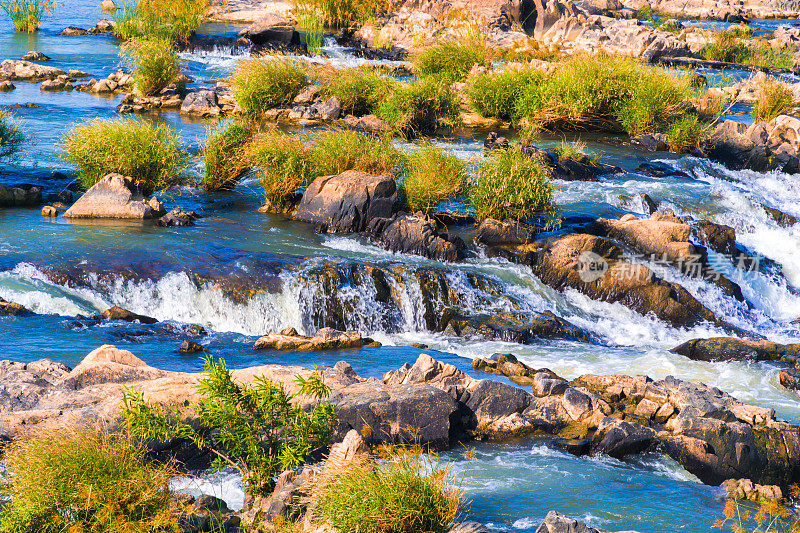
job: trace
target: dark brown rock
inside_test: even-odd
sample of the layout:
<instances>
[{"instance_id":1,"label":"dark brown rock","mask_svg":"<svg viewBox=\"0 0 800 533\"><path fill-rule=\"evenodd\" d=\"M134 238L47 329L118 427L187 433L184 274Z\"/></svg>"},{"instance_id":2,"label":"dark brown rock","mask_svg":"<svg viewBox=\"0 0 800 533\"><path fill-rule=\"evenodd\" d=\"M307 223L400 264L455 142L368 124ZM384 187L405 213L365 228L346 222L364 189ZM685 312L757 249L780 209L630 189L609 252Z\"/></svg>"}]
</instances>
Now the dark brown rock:
<instances>
[{"instance_id":1,"label":"dark brown rock","mask_svg":"<svg viewBox=\"0 0 800 533\"><path fill-rule=\"evenodd\" d=\"M800 358L800 343L783 345L765 340L754 341L729 337L719 337L706 339L694 339L686 342L670 350L695 360L706 361L728 361L733 360L760 361L764 360L775 361L790 359L793 361Z\"/></svg>"},{"instance_id":2,"label":"dark brown rock","mask_svg":"<svg viewBox=\"0 0 800 533\"><path fill-rule=\"evenodd\" d=\"M439 231L435 220L424 216L400 213L391 218L373 218L370 222L366 232L376 243L393 252L409 253L443 261L456 261L463 258L466 246L461 238Z\"/></svg>"},{"instance_id":3,"label":"dark brown rock","mask_svg":"<svg viewBox=\"0 0 800 533\"><path fill-rule=\"evenodd\" d=\"M34 314L28 310L20 304L9 302L0 297L0 316L28 316Z\"/></svg>"},{"instance_id":4,"label":"dark brown rock","mask_svg":"<svg viewBox=\"0 0 800 533\"><path fill-rule=\"evenodd\" d=\"M117 306L114 306L103 312L103 318L110 320L116 320L130 322L138 321L144 324L154 324L158 322L158 320L150 317L133 313L132 312Z\"/></svg>"},{"instance_id":5,"label":"dark brown rock","mask_svg":"<svg viewBox=\"0 0 800 533\"><path fill-rule=\"evenodd\" d=\"M537 233L540 229L522 222L509 219L504 221L500 221L493 219L484 219L476 230L475 241L485 245L504 245L509 244L513 245L526 244L533 242Z\"/></svg>"}]
</instances>

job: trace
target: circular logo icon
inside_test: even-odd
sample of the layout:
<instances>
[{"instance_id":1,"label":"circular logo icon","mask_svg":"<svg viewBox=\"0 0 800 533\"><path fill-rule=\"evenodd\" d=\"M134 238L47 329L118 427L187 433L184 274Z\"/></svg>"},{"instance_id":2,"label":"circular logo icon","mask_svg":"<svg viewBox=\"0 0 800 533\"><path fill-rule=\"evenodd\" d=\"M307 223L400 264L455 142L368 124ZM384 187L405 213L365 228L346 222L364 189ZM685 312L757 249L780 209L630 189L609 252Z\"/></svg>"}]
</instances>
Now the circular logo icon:
<instances>
[{"instance_id":1,"label":"circular logo icon","mask_svg":"<svg viewBox=\"0 0 800 533\"><path fill-rule=\"evenodd\" d=\"M581 253L578 259L577 271L579 276L582 281L588 283L596 281L602 278L608 270L609 266L607 262L604 258L593 252L586 251Z\"/></svg>"}]
</instances>

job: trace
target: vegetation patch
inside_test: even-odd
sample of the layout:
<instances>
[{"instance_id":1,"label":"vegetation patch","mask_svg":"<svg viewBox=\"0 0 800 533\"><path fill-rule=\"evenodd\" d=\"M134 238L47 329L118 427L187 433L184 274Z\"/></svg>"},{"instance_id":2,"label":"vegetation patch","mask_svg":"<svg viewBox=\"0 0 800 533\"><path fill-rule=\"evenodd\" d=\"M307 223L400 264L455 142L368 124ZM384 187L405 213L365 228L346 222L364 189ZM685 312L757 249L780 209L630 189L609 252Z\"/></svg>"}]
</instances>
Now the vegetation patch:
<instances>
[{"instance_id":1,"label":"vegetation patch","mask_svg":"<svg viewBox=\"0 0 800 533\"><path fill-rule=\"evenodd\" d=\"M360 27L369 20L388 12L392 6L392 2L388 0L293 0L294 12L305 10L316 12L323 22L324 26L331 28L347 28Z\"/></svg>"},{"instance_id":2,"label":"vegetation patch","mask_svg":"<svg viewBox=\"0 0 800 533\"><path fill-rule=\"evenodd\" d=\"M23 32L32 33L37 31L44 16L52 11L57 3L53 0L0 0L0 7L7 13L13 24L17 32Z\"/></svg>"},{"instance_id":3,"label":"vegetation patch","mask_svg":"<svg viewBox=\"0 0 800 533\"><path fill-rule=\"evenodd\" d=\"M0 493L9 499L1 516L0 533L122 532L143 533L180 530L174 515L169 483L174 472L170 465L156 465L146 461L144 449L125 436L107 434L96 430L72 428L68 431L52 431L26 435L18 438L6 447L3 463L8 471L8 483L0 487Z\"/></svg>"},{"instance_id":4,"label":"vegetation patch","mask_svg":"<svg viewBox=\"0 0 800 533\"><path fill-rule=\"evenodd\" d=\"M313 177L336 175L348 170L354 170L379 175L394 175L402 171L406 163L404 155L393 145L390 137L377 137L355 131L334 129L319 133L313 140L313 147L310 157L310 166Z\"/></svg>"},{"instance_id":5,"label":"vegetation patch","mask_svg":"<svg viewBox=\"0 0 800 533\"><path fill-rule=\"evenodd\" d=\"M114 32L117 37L123 40L129 40L139 38L153 38L166 40L171 42L180 41L186 42L194 33L201 23L209 2L208 0L124 0L121 7L116 11L114 18L116 24Z\"/></svg>"},{"instance_id":6,"label":"vegetation patch","mask_svg":"<svg viewBox=\"0 0 800 533\"><path fill-rule=\"evenodd\" d=\"M306 183L310 176L309 150L300 139L281 132L273 131L263 133L257 136L248 149L248 160L257 171L267 200L273 209L280 210L287 208L291 203L294 196L298 189Z\"/></svg>"},{"instance_id":7,"label":"vegetation patch","mask_svg":"<svg viewBox=\"0 0 800 533\"><path fill-rule=\"evenodd\" d=\"M342 113L358 116L373 114L381 102L386 96L394 91L398 84L393 78L381 74L372 70L367 70L359 68L351 68L336 72L325 79L323 85L323 92L327 97L336 96L341 105Z\"/></svg>"},{"instance_id":8,"label":"vegetation patch","mask_svg":"<svg viewBox=\"0 0 800 533\"><path fill-rule=\"evenodd\" d=\"M457 99L449 84L433 78L428 78L409 84L400 86L379 105L378 116L392 126L396 133L406 138L413 138L419 135L434 134L439 130L452 127L459 122L460 109Z\"/></svg>"},{"instance_id":9,"label":"vegetation patch","mask_svg":"<svg viewBox=\"0 0 800 533\"><path fill-rule=\"evenodd\" d=\"M209 191L225 190L232 189L250 165L247 155L247 147L252 135L248 125L240 122L231 122L223 127L218 127L209 133L204 154L205 158L205 171L204 188Z\"/></svg>"},{"instance_id":10,"label":"vegetation patch","mask_svg":"<svg viewBox=\"0 0 800 533\"><path fill-rule=\"evenodd\" d=\"M708 126L701 123L696 115L686 115L676 121L667 129L668 142L670 150L676 153L687 153L697 146L698 142L708 129Z\"/></svg>"},{"instance_id":11,"label":"vegetation patch","mask_svg":"<svg viewBox=\"0 0 800 533\"><path fill-rule=\"evenodd\" d=\"M422 50L412 56L412 60L419 76L436 76L446 82L452 83L463 80L471 70L474 65L488 65L488 52L484 44L474 38L469 40L444 42Z\"/></svg>"},{"instance_id":12,"label":"vegetation patch","mask_svg":"<svg viewBox=\"0 0 800 533\"><path fill-rule=\"evenodd\" d=\"M83 186L88 189L108 173L117 173L134 178L137 184L146 195L169 186L176 178L184 163L184 157L180 149L180 138L165 124L151 124L141 119L97 119L74 127L62 138L61 147L66 161L80 167L79 178Z\"/></svg>"},{"instance_id":13,"label":"vegetation patch","mask_svg":"<svg viewBox=\"0 0 800 533\"><path fill-rule=\"evenodd\" d=\"M751 35L745 35L739 28L735 28L714 33L712 40L701 49L699 53L700 57L707 60L750 65L761 67L784 69L793 69L795 61L794 55L790 49L785 46L774 50L766 40L757 40L749 43L746 39Z\"/></svg>"},{"instance_id":14,"label":"vegetation patch","mask_svg":"<svg viewBox=\"0 0 800 533\"><path fill-rule=\"evenodd\" d=\"M243 111L250 114L261 114L269 109L290 103L308 83L308 78L304 69L289 60L264 58L258 58L239 61L234 72L233 78L234 98Z\"/></svg>"},{"instance_id":15,"label":"vegetation patch","mask_svg":"<svg viewBox=\"0 0 800 533\"><path fill-rule=\"evenodd\" d=\"M544 78L544 74L538 69L528 68L526 69L507 69L500 72L488 72L476 75L469 80L468 93L471 105L481 116L498 118L504 120L514 120L516 116L517 103L530 85L540 86Z\"/></svg>"},{"instance_id":16,"label":"vegetation patch","mask_svg":"<svg viewBox=\"0 0 800 533\"><path fill-rule=\"evenodd\" d=\"M171 43L163 39L135 39L124 44L122 50L124 57L133 77L135 88L145 96L155 95L168 86L180 72L180 67L177 55L172 49Z\"/></svg>"},{"instance_id":17,"label":"vegetation patch","mask_svg":"<svg viewBox=\"0 0 800 533\"><path fill-rule=\"evenodd\" d=\"M402 183L402 188L406 204L412 212L421 211L429 214L443 200L459 195L465 188L465 166L462 160L452 154L439 149L431 143L427 142L422 144L408 156L408 172Z\"/></svg>"},{"instance_id":18,"label":"vegetation patch","mask_svg":"<svg viewBox=\"0 0 800 533\"><path fill-rule=\"evenodd\" d=\"M786 112L796 106L794 96L792 92L786 84L778 80L764 78L758 83L756 91L757 99L752 108L752 115L755 121L769 121Z\"/></svg>"},{"instance_id":19,"label":"vegetation patch","mask_svg":"<svg viewBox=\"0 0 800 533\"><path fill-rule=\"evenodd\" d=\"M25 140L25 136L17 125L10 121L10 115L5 111L0 111L0 158L8 157L18 152Z\"/></svg>"},{"instance_id":20,"label":"vegetation patch","mask_svg":"<svg viewBox=\"0 0 800 533\"><path fill-rule=\"evenodd\" d=\"M320 55L324 34L324 21L316 10L303 6L299 6L294 13L297 20L297 26L298 30L304 33L306 46L309 52L314 55Z\"/></svg>"}]
</instances>

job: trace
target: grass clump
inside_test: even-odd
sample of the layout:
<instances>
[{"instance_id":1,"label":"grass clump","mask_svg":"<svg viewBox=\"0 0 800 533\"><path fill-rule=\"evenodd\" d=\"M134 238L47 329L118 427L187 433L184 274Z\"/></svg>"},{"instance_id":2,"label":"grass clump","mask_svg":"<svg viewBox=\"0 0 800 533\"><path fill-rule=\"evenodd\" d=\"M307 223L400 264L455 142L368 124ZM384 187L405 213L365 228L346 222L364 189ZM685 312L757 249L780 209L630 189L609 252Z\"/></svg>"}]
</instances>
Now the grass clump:
<instances>
[{"instance_id":1,"label":"grass clump","mask_svg":"<svg viewBox=\"0 0 800 533\"><path fill-rule=\"evenodd\" d=\"M553 220L555 216L555 207L553 201L553 189L550 180L550 169L537 159L526 156L517 149L494 150L491 155L479 165L477 176L469 191L469 198L479 221L489 218L500 220L511 219L520 220L527 219L543 214L547 215L549 220Z\"/></svg>"},{"instance_id":2,"label":"grass clump","mask_svg":"<svg viewBox=\"0 0 800 533\"><path fill-rule=\"evenodd\" d=\"M465 184L465 165L461 159L426 142L422 144L409 155L408 172L403 181L403 190L406 204L412 212L421 211L429 214L443 200L456 196L463 191Z\"/></svg>"},{"instance_id":3,"label":"grass clump","mask_svg":"<svg viewBox=\"0 0 800 533\"><path fill-rule=\"evenodd\" d=\"M257 171L267 200L273 209L280 210L287 208L291 203L296 192L310 177L309 150L301 140L285 133L272 131L263 133L254 139L248 150L248 159Z\"/></svg>"},{"instance_id":4,"label":"grass clump","mask_svg":"<svg viewBox=\"0 0 800 533\"><path fill-rule=\"evenodd\" d=\"M747 42L746 39L750 37L737 27L720 32L716 32L711 41L700 50L698 56L706 60L751 65L761 67L784 69L790 69L794 67L795 60L793 52L786 47L775 49L765 40L758 40L754 42Z\"/></svg>"},{"instance_id":5,"label":"grass clump","mask_svg":"<svg viewBox=\"0 0 800 533\"><path fill-rule=\"evenodd\" d=\"M409 450L395 449L386 454L386 461L379 462L368 458L356 460L328 480L324 480L313 495L316 506L313 512L316 520L323 522L342 533L406 533L411 532L444 533L450 530L458 516L461 502L461 490L450 485L452 477L448 467L440 464L435 458L423 455L418 445Z\"/></svg>"},{"instance_id":6,"label":"grass clump","mask_svg":"<svg viewBox=\"0 0 800 533\"><path fill-rule=\"evenodd\" d=\"M157 531L181 531L177 521L173 516L169 481L174 472L170 465L160 466L146 462L144 449L129 438L86 429L31 434L18 438L5 449L4 465L8 471L8 482L1 490L8 499L2 513L1 533L119 532L146 533Z\"/></svg>"},{"instance_id":7,"label":"grass clump","mask_svg":"<svg viewBox=\"0 0 800 533\"><path fill-rule=\"evenodd\" d=\"M149 39L136 39L124 44L122 48L123 54L133 76L135 88L141 93L146 96L156 95L171 83L174 78L181 72L177 55L172 49L171 43L162 39Z\"/></svg>"},{"instance_id":8,"label":"grass clump","mask_svg":"<svg viewBox=\"0 0 800 533\"><path fill-rule=\"evenodd\" d=\"M9 119L10 115L5 111L0 111L0 158L8 157L18 152L25 140L25 136L17 125L13 124Z\"/></svg>"},{"instance_id":9,"label":"grass clump","mask_svg":"<svg viewBox=\"0 0 800 533\"><path fill-rule=\"evenodd\" d=\"M451 83L463 80L471 70L474 65L486 65L488 61L488 52L485 46L478 40L469 40L444 42L422 50L414 55L412 59L419 76L436 76L447 82Z\"/></svg>"},{"instance_id":10,"label":"grass clump","mask_svg":"<svg viewBox=\"0 0 800 533\"><path fill-rule=\"evenodd\" d=\"M697 146L698 142L708 128L708 127L701 123L697 115L691 115L687 114L674 122L667 130L668 144L671 151L678 153L687 153Z\"/></svg>"},{"instance_id":11,"label":"grass clump","mask_svg":"<svg viewBox=\"0 0 800 533\"><path fill-rule=\"evenodd\" d=\"M686 76L672 76L652 67L640 66L634 76L635 83L627 98L623 97L614 107L614 116L625 131L631 135L639 135L645 133L656 133L662 131L670 124L684 114L687 108L687 102L691 94L690 79Z\"/></svg>"},{"instance_id":12,"label":"grass clump","mask_svg":"<svg viewBox=\"0 0 800 533\"><path fill-rule=\"evenodd\" d=\"M404 155L394 147L389 137L377 137L351 130L341 130L335 129L325 131L318 134L313 141L313 148L310 155L310 166L313 177L336 175L348 170L354 170L379 175L393 175L398 173L406 164Z\"/></svg>"},{"instance_id":13,"label":"grass clump","mask_svg":"<svg viewBox=\"0 0 800 533\"><path fill-rule=\"evenodd\" d=\"M172 42L179 41L186 42L194 33L202 21L205 11L209 4L209 0L125 0L121 8L116 11L114 18L116 24L114 32L117 37L123 40L130 40L138 38L153 38L165 40Z\"/></svg>"},{"instance_id":14,"label":"grass clump","mask_svg":"<svg viewBox=\"0 0 800 533\"><path fill-rule=\"evenodd\" d=\"M184 159L180 149L180 138L165 124L151 124L140 119L97 119L74 127L62 138L61 145L64 159L80 168L79 181L87 189L109 173L117 173L134 178L137 184L146 195L169 186L181 169Z\"/></svg>"},{"instance_id":15,"label":"grass clump","mask_svg":"<svg viewBox=\"0 0 800 533\"><path fill-rule=\"evenodd\" d=\"M755 121L769 121L784 113L795 106L794 96L792 92L786 84L778 80L765 78L759 82L756 92L757 99L752 108L752 115Z\"/></svg>"},{"instance_id":16,"label":"grass clump","mask_svg":"<svg viewBox=\"0 0 800 533\"><path fill-rule=\"evenodd\" d=\"M250 166L246 151L252 135L248 125L240 122L231 122L225 126L211 130L207 140L204 154L205 160L205 171L204 188L209 191L227 190L231 189Z\"/></svg>"},{"instance_id":17,"label":"grass clump","mask_svg":"<svg viewBox=\"0 0 800 533\"><path fill-rule=\"evenodd\" d=\"M428 78L398 87L395 91L382 101L377 111L378 116L389 124L394 129L396 133L406 138L413 138L419 135L434 134L440 129L452 127L459 121L460 109L458 101L449 84L440 81L432 78Z\"/></svg>"},{"instance_id":18,"label":"grass clump","mask_svg":"<svg viewBox=\"0 0 800 533\"><path fill-rule=\"evenodd\" d=\"M141 391L125 391L123 398L126 421L132 433L142 438L165 441L177 437L187 439L202 450L207 450L216 455L214 466L219 469L230 466L241 472L248 494L256 495L268 495L274 486L274 476L286 469L298 467L331 437L335 420L334 407L321 401L331 390L323 383L321 374L315 370L307 379L297 374L295 380L299 387L299 394L288 394L280 382L274 382L265 376L256 377L253 384L249 386L234 382L224 360L207 357L204 361L204 377L198 380L197 389L201 399L191 406L197 417L197 424L185 423L177 412L168 412L148 404ZM313 409L306 410L292 404L301 396L308 397L318 402Z\"/></svg>"},{"instance_id":19,"label":"grass clump","mask_svg":"<svg viewBox=\"0 0 800 533\"><path fill-rule=\"evenodd\" d=\"M317 11L301 5L295 12L298 30L304 33L306 46L309 52L314 55L320 55L324 32L324 22Z\"/></svg>"},{"instance_id":20,"label":"grass clump","mask_svg":"<svg viewBox=\"0 0 800 533\"><path fill-rule=\"evenodd\" d=\"M304 69L288 60L260 58L239 61L233 75L234 98L243 111L250 114L260 114L271 108L289 104L308 83L307 75Z\"/></svg>"},{"instance_id":21,"label":"grass clump","mask_svg":"<svg viewBox=\"0 0 800 533\"><path fill-rule=\"evenodd\" d=\"M504 120L515 120L517 103L531 84L540 85L544 78L544 74L536 69L508 69L498 73L488 72L476 75L470 81L468 87L468 95L472 106L481 116L498 118Z\"/></svg>"},{"instance_id":22,"label":"grass clump","mask_svg":"<svg viewBox=\"0 0 800 533\"><path fill-rule=\"evenodd\" d=\"M397 87L398 83L392 78L371 70L366 70L358 68L349 68L329 76L324 82L323 91L326 96L336 96L341 105L342 113L358 116L373 114L382 100Z\"/></svg>"},{"instance_id":23,"label":"grass clump","mask_svg":"<svg viewBox=\"0 0 800 533\"><path fill-rule=\"evenodd\" d=\"M57 3L53 0L0 0L0 7L7 13L13 24L17 32L23 32L32 33L37 31L44 16L52 11Z\"/></svg>"},{"instance_id":24,"label":"grass clump","mask_svg":"<svg viewBox=\"0 0 800 533\"><path fill-rule=\"evenodd\" d=\"M332 28L348 28L361 26L370 19L381 15L389 11L392 3L388 0L293 0L294 12L305 10L315 11L322 20L324 26Z\"/></svg>"}]
</instances>

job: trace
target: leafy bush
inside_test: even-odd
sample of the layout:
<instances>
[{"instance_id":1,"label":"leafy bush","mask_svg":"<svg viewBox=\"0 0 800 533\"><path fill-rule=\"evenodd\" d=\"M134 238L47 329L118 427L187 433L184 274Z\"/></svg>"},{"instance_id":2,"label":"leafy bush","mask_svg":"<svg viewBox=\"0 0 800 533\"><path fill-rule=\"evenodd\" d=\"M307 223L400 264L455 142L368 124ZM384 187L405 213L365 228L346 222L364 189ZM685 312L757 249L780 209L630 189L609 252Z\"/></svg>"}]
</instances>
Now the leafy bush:
<instances>
[{"instance_id":1,"label":"leafy bush","mask_svg":"<svg viewBox=\"0 0 800 533\"><path fill-rule=\"evenodd\" d=\"M18 152L25 140L25 136L18 126L9 121L9 114L5 111L0 111L0 158L8 157Z\"/></svg>"},{"instance_id":2,"label":"leafy bush","mask_svg":"<svg viewBox=\"0 0 800 533\"><path fill-rule=\"evenodd\" d=\"M187 41L196 30L202 21L209 2L208 0L124 0L121 8L116 11L114 18L116 24L114 32L117 37L123 40L129 40L137 38L154 38L171 41Z\"/></svg>"},{"instance_id":3,"label":"leafy bush","mask_svg":"<svg viewBox=\"0 0 800 533\"><path fill-rule=\"evenodd\" d=\"M701 123L696 115L691 115L687 114L673 123L667 130L668 142L671 151L678 153L686 153L695 147L707 128Z\"/></svg>"},{"instance_id":4,"label":"leafy bush","mask_svg":"<svg viewBox=\"0 0 800 533\"><path fill-rule=\"evenodd\" d=\"M180 138L165 124L151 124L141 119L97 119L74 127L62 138L61 147L64 152L64 159L80 168L79 178L84 188L89 188L106 175L110 173L117 173L134 178L144 194L150 194L154 191L165 188L171 183L182 168L184 157L180 150Z\"/></svg>"},{"instance_id":5,"label":"leafy bush","mask_svg":"<svg viewBox=\"0 0 800 533\"><path fill-rule=\"evenodd\" d=\"M305 70L288 60L258 58L239 61L235 69L233 77L234 98L245 113L260 114L271 108L290 103L309 82Z\"/></svg>"},{"instance_id":6,"label":"leafy bush","mask_svg":"<svg viewBox=\"0 0 800 533\"><path fill-rule=\"evenodd\" d=\"M0 6L9 16L17 32L25 32L32 33L38 30L41 21L44 16L52 11L56 4L54 0L0 0Z\"/></svg>"},{"instance_id":7,"label":"leafy bush","mask_svg":"<svg viewBox=\"0 0 800 533\"><path fill-rule=\"evenodd\" d=\"M344 130L332 129L320 133L313 139L313 147L310 157L312 177L336 175L348 170L352 170L381 175L393 175L405 165L405 159L402 153L392 145L391 139L387 137L376 137L351 130Z\"/></svg>"},{"instance_id":8,"label":"leafy bush","mask_svg":"<svg viewBox=\"0 0 800 533\"><path fill-rule=\"evenodd\" d=\"M207 449L216 455L215 467L220 469L229 466L236 468L242 474L248 493L268 495L274 484L273 476L286 469L299 466L331 437L335 420L334 408L329 404L321 403L309 410L293 406L292 402L298 395L287 393L280 382L276 383L263 376L256 377L254 386L235 384L223 358L216 361L207 356L204 367L205 377L199 379L197 387L201 397L200 401L192 405L200 424L200 428L183 421L177 412L167 412L151 405L145 400L141 391L126 391L123 397L125 418L133 434L149 439L167 440L177 437L188 439L201 449ZM319 372L315 371L306 379L299 375L294 379L299 386L300 394L318 401L330 393Z\"/></svg>"},{"instance_id":9,"label":"leafy bush","mask_svg":"<svg viewBox=\"0 0 800 533\"><path fill-rule=\"evenodd\" d=\"M715 32L712 41L704 46L700 51L699 56L707 60L735 63L742 63L749 54L749 50L745 43L742 43L732 31L722 31L720 32Z\"/></svg>"},{"instance_id":10,"label":"leafy bush","mask_svg":"<svg viewBox=\"0 0 800 533\"><path fill-rule=\"evenodd\" d=\"M406 138L412 138L422 134L432 134L442 128L452 127L458 122L460 114L460 108L456 97L449 84L432 79L426 79L398 87L393 93L383 100L378 108L378 116L391 125L398 134Z\"/></svg>"},{"instance_id":11,"label":"leafy bush","mask_svg":"<svg viewBox=\"0 0 800 533\"><path fill-rule=\"evenodd\" d=\"M72 532L149 533L155 531L180 531L179 525L173 516L169 481L174 472L170 465L154 465L146 461L144 450L127 437L85 429L24 435L13 442L5 449L4 464L8 470L9 482L2 490L9 499L2 513L1 533L53 533Z\"/></svg>"},{"instance_id":12,"label":"leafy bush","mask_svg":"<svg viewBox=\"0 0 800 533\"><path fill-rule=\"evenodd\" d=\"M537 159L526 156L519 149L494 150L491 155L479 165L478 174L469 191L469 198L479 220L489 218L504 220L509 218L519 220L531 218L540 214L546 214L551 221L555 215L555 207L553 203L553 190L550 180L550 169Z\"/></svg>"},{"instance_id":13,"label":"leafy bush","mask_svg":"<svg viewBox=\"0 0 800 533\"><path fill-rule=\"evenodd\" d=\"M475 40L466 40L462 42L451 41L444 42L422 50L414 55L412 59L417 71L420 76L436 76L449 83L460 81L466 77L475 64L486 65L488 61L488 53L484 45Z\"/></svg>"},{"instance_id":14,"label":"leafy bush","mask_svg":"<svg viewBox=\"0 0 800 533\"><path fill-rule=\"evenodd\" d=\"M314 500L317 504L313 512L316 520L322 521L341 533L406 533L411 532L446 533L453 525L458 515L461 501L461 490L450 485L451 476L448 468L439 464L435 457L424 457L420 448L416 446L410 450L393 449L385 462L379 462L369 459L356 460L332 477L323 481L314 493Z\"/></svg>"},{"instance_id":15,"label":"leafy bush","mask_svg":"<svg viewBox=\"0 0 800 533\"><path fill-rule=\"evenodd\" d=\"M370 19L386 13L391 6L392 2L388 0L293 0L295 12L299 10L310 10L320 13L325 26L333 28L347 28L361 26Z\"/></svg>"},{"instance_id":16,"label":"leafy bush","mask_svg":"<svg viewBox=\"0 0 800 533\"><path fill-rule=\"evenodd\" d=\"M510 121L516 117L517 102L526 91L527 87L532 84L540 85L545 77L542 72L536 69L506 69L499 73L489 72L477 75L470 80L468 87L468 96L473 107L482 117L494 117Z\"/></svg>"},{"instance_id":17,"label":"leafy bush","mask_svg":"<svg viewBox=\"0 0 800 533\"><path fill-rule=\"evenodd\" d=\"M256 137L249 149L248 159L257 170L267 200L273 208L279 210L288 206L294 194L310 177L309 150L298 138L279 132L267 132Z\"/></svg>"},{"instance_id":18,"label":"leafy bush","mask_svg":"<svg viewBox=\"0 0 800 533\"><path fill-rule=\"evenodd\" d=\"M239 122L232 122L223 127L219 127L211 131L206 142L205 154L205 175L204 186L206 190L213 191L231 189L249 166L248 158L246 153L247 145L251 138L250 128L246 124Z\"/></svg>"},{"instance_id":19,"label":"leafy bush","mask_svg":"<svg viewBox=\"0 0 800 533\"><path fill-rule=\"evenodd\" d=\"M625 131L632 135L661 132L685 112L691 92L690 85L690 80L687 76L680 77L667 74L663 71L650 67L641 66L637 72L635 85L631 89L629 97L621 99L615 108L614 113L616 119Z\"/></svg>"},{"instance_id":20,"label":"leafy bush","mask_svg":"<svg viewBox=\"0 0 800 533\"><path fill-rule=\"evenodd\" d=\"M178 57L172 49L170 42L162 39L135 39L123 45L122 50L133 77L136 89L146 96L156 95L163 89L168 86L180 72Z\"/></svg>"},{"instance_id":21,"label":"leafy bush","mask_svg":"<svg viewBox=\"0 0 800 533\"><path fill-rule=\"evenodd\" d=\"M412 212L421 211L429 213L443 200L455 196L462 192L465 182L465 166L461 159L454 155L439 149L427 142L422 144L409 155L408 173L403 182L403 188L406 204Z\"/></svg>"},{"instance_id":22,"label":"leafy bush","mask_svg":"<svg viewBox=\"0 0 800 533\"><path fill-rule=\"evenodd\" d=\"M752 108L752 115L755 121L769 121L784 113L795 106L794 96L792 92L786 84L778 80L773 80L765 77L757 86L757 99Z\"/></svg>"},{"instance_id":23,"label":"leafy bush","mask_svg":"<svg viewBox=\"0 0 800 533\"><path fill-rule=\"evenodd\" d=\"M394 79L380 74L374 71L357 68L351 68L337 72L326 79L323 88L323 92L327 97L336 96L341 105L342 113L360 116L372 114L383 99L394 90L398 84Z\"/></svg>"}]
</instances>

